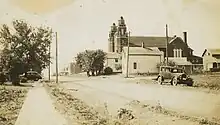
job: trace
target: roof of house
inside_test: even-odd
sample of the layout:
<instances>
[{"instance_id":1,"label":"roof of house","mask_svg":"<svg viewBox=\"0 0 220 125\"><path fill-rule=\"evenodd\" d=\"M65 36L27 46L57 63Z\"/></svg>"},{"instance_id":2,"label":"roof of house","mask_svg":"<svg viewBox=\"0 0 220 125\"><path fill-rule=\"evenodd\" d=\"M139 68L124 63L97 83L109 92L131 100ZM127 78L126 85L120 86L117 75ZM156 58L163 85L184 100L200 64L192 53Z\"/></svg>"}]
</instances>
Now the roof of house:
<instances>
[{"instance_id":1,"label":"roof of house","mask_svg":"<svg viewBox=\"0 0 220 125\"><path fill-rule=\"evenodd\" d=\"M207 50L209 52L213 55L215 55L220 54L220 48L211 49L209 48L210 49L205 49L205 50L202 55L203 57Z\"/></svg>"},{"instance_id":2,"label":"roof of house","mask_svg":"<svg viewBox=\"0 0 220 125\"><path fill-rule=\"evenodd\" d=\"M148 48L136 47L129 47L129 54L151 54L156 55L160 55L163 53L156 47L151 47L153 48L147 47ZM127 51L128 47L123 47L123 51L127 53Z\"/></svg>"},{"instance_id":3,"label":"roof of house","mask_svg":"<svg viewBox=\"0 0 220 125\"><path fill-rule=\"evenodd\" d=\"M173 61L178 65L184 66L188 65L192 65L192 63L188 61L180 62L182 61Z\"/></svg>"},{"instance_id":4,"label":"roof of house","mask_svg":"<svg viewBox=\"0 0 220 125\"><path fill-rule=\"evenodd\" d=\"M147 36L131 36L130 39L130 43L129 45L133 47L138 47L142 46L142 43L144 43L144 47L155 47L162 48L166 48L166 46L167 38L165 37L148 36ZM183 40L181 37L168 37L168 42L171 43L176 40L180 40L184 41ZM189 49L191 49L190 46Z\"/></svg>"},{"instance_id":5,"label":"roof of house","mask_svg":"<svg viewBox=\"0 0 220 125\"><path fill-rule=\"evenodd\" d=\"M155 47L162 48L166 48L166 44L167 40L166 37L162 37L150 36L131 36L130 39L130 46L139 47L137 46L142 46L142 42L144 43L144 47ZM168 38L169 42L172 38L170 37Z\"/></svg>"}]
</instances>

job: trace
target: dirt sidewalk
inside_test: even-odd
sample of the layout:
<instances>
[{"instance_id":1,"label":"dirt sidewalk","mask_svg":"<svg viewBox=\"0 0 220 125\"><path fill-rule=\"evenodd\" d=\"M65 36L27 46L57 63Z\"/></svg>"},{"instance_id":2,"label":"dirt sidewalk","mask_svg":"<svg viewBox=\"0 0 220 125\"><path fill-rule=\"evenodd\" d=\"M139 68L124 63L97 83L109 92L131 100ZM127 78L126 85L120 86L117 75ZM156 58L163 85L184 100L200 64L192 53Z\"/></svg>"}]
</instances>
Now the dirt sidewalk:
<instances>
[{"instance_id":1,"label":"dirt sidewalk","mask_svg":"<svg viewBox=\"0 0 220 125\"><path fill-rule=\"evenodd\" d=\"M68 125L67 121L55 110L53 104L52 106L52 101L46 91L42 86L37 86L32 89L29 92L21 110L15 125Z\"/></svg>"}]
</instances>

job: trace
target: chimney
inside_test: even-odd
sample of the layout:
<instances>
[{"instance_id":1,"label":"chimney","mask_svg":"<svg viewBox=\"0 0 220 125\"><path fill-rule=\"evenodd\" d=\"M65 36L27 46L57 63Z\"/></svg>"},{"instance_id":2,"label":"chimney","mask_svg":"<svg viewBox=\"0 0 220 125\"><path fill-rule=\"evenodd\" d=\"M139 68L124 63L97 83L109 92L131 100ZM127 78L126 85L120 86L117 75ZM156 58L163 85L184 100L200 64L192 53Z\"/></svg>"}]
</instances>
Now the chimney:
<instances>
[{"instance_id":1,"label":"chimney","mask_svg":"<svg viewBox=\"0 0 220 125\"><path fill-rule=\"evenodd\" d=\"M183 32L184 40L184 41L187 45L187 32Z\"/></svg>"},{"instance_id":2,"label":"chimney","mask_svg":"<svg viewBox=\"0 0 220 125\"><path fill-rule=\"evenodd\" d=\"M140 47L144 48L144 42L142 42L142 46Z\"/></svg>"}]
</instances>

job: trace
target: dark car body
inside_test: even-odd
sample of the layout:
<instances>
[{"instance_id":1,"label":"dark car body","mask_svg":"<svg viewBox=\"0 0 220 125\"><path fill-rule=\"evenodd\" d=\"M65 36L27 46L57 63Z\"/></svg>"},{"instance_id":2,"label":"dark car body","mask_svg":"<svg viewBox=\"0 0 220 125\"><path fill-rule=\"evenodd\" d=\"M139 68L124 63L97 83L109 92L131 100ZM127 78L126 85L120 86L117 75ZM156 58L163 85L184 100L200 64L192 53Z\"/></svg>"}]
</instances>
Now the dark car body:
<instances>
[{"instance_id":1,"label":"dark car body","mask_svg":"<svg viewBox=\"0 0 220 125\"><path fill-rule=\"evenodd\" d=\"M157 78L157 80L158 84L162 84L165 81L167 81L171 83L171 85L184 84L189 85L187 86L191 86L193 85L193 81L192 77L191 79L189 75L185 73L184 69L170 66L161 66L160 69L159 74Z\"/></svg>"},{"instance_id":2,"label":"dark car body","mask_svg":"<svg viewBox=\"0 0 220 125\"><path fill-rule=\"evenodd\" d=\"M7 82L7 77L6 73L2 72L0 72L0 84L5 84L3 83Z\"/></svg>"},{"instance_id":3,"label":"dark car body","mask_svg":"<svg viewBox=\"0 0 220 125\"><path fill-rule=\"evenodd\" d=\"M42 79L42 77L38 72L34 71L29 71L25 73L26 74L21 75L21 79L31 80L38 81L40 79Z\"/></svg>"}]
</instances>

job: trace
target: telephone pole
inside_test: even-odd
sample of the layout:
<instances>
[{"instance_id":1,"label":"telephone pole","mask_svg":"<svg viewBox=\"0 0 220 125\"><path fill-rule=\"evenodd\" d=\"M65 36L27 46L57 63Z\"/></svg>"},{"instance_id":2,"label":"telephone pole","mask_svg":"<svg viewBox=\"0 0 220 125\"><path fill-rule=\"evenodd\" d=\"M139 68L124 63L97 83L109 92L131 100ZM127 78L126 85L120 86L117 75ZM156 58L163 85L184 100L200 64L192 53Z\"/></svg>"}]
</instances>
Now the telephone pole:
<instances>
[{"instance_id":1,"label":"telephone pole","mask_svg":"<svg viewBox=\"0 0 220 125\"><path fill-rule=\"evenodd\" d=\"M168 36L168 27L166 23L166 64L168 67L168 41L169 43Z\"/></svg>"},{"instance_id":2,"label":"telephone pole","mask_svg":"<svg viewBox=\"0 0 220 125\"><path fill-rule=\"evenodd\" d=\"M127 65L126 70L126 78L128 78L129 70L129 50L130 44L129 46L130 42L130 32L129 30L128 37L128 43L127 48L128 46L127 51L127 56L126 60L127 58L126 63L127 64L126 67Z\"/></svg>"},{"instance_id":3,"label":"telephone pole","mask_svg":"<svg viewBox=\"0 0 220 125\"><path fill-rule=\"evenodd\" d=\"M58 83L58 43L57 36L57 32L55 32L56 42L56 83Z\"/></svg>"},{"instance_id":4,"label":"telephone pole","mask_svg":"<svg viewBox=\"0 0 220 125\"><path fill-rule=\"evenodd\" d=\"M48 74L48 79L50 82L50 75L51 63L51 42L49 45L49 61Z\"/></svg>"}]
</instances>

